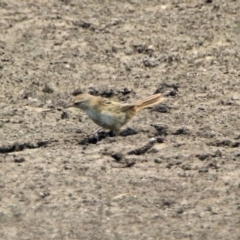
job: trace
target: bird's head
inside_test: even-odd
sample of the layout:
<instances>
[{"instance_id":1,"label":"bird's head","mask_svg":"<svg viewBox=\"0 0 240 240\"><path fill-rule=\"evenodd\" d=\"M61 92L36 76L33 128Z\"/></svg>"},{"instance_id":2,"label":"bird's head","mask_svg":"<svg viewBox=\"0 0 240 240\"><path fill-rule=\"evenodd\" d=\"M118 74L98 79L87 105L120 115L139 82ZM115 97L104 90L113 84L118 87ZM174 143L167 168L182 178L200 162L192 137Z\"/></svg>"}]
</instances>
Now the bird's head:
<instances>
[{"instance_id":1,"label":"bird's head","mask_svg":"<svg viewBox=\"0 0 240 240\"><path fill-rule=\"evenodd\" d=\"M75 97L70 105L66 106L66 108L72 108L70 107L78 108L83 110L87 110L89 106L90 96L91 95L85 94L80 94Z\"/></svg>"}]
</instances>

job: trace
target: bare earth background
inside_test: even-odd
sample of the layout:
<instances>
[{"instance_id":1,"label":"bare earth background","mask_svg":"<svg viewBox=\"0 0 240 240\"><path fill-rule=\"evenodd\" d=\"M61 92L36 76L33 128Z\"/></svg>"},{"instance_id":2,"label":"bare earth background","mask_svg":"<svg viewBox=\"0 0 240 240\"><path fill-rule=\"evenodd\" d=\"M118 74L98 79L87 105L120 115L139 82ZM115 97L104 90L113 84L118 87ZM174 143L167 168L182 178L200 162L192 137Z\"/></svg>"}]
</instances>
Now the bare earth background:
<instances>
[{"instance_id":1,"label":"bare earth background","mask_svg":"<svg viewBox=\"0 0 240 240\"><path fill-rule=\"evenodd\" d=\"M220 239L240 239L240 5L239 1L169 0L90 1L64 0L21 0L0 0L0 198L0 239L6 240L49 239ZM102 136L98 141L89 135L98 128L82 112L65 110L64 105L72 98L72 92L81 91L130 103L159 91L166 96L166 101L151 109L142 110L125 128L121 136L115 137Z\"/></svg>"}]
</instances>

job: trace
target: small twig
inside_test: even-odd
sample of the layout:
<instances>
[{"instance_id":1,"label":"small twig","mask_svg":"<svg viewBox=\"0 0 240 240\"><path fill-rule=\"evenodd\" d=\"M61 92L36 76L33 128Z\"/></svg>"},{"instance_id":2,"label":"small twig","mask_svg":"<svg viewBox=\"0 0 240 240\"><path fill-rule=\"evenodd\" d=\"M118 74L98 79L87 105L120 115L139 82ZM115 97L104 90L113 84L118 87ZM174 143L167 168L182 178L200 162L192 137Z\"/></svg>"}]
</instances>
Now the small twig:
<instances>
[{"instance_id":1,"label":"small twig","mask_svg":"<svg viewBox=\"0 0 240 240\"><path fill-rule=\"evenodd\" d=\"M125 194L121 194L116 196L112 198L112 200L120 198L124 196L131 195L135 196L132 194L134 193L123 193Z\"/></svg>"}]
</instances>

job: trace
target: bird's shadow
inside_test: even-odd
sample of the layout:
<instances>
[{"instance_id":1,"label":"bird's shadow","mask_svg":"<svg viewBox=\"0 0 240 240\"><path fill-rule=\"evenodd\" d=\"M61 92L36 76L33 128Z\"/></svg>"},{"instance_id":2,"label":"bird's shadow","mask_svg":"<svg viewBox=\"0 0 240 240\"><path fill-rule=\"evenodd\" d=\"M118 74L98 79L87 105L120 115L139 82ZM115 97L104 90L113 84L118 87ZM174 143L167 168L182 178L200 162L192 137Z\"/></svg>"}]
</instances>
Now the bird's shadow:
<instances>
[{"instance_id":1,"label":"bird's shadow","mask_svg":"<svg viewBox=\"0 0 240 240\"><path fill-rule=\"evenodd\" d=\"M83 145L88 144L95 144L108 137L116 137L116 134L113 133L113 131L107 131L101 130L94 134L89 135L83 139L82 138L79 142L79 144ZM122 130L119 135L123 137L124 137L137 134L138 133L135 129L131 128L127 128L123 130Z\"/></svg>"}]
</instances>

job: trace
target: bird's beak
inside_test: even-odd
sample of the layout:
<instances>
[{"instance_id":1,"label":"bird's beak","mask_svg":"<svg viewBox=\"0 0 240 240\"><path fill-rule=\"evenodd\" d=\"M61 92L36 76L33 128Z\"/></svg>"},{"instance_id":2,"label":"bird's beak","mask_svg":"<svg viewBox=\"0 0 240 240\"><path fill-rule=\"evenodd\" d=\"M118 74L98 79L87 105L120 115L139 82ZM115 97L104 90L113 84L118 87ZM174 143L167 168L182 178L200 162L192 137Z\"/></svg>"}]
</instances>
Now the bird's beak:
<instances>
[{"instance_id":1,"label":"bird's beak","mask_svg":"<svg viewBox=\"0 0 240 240\"><path fill-rule=\"evenodd\" d=\"M72 104L68 104L70 105L66 105L65 108L71 108L75 106Z\"/></svg>"}]
</instances>

